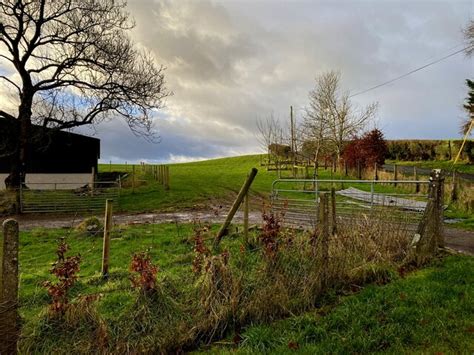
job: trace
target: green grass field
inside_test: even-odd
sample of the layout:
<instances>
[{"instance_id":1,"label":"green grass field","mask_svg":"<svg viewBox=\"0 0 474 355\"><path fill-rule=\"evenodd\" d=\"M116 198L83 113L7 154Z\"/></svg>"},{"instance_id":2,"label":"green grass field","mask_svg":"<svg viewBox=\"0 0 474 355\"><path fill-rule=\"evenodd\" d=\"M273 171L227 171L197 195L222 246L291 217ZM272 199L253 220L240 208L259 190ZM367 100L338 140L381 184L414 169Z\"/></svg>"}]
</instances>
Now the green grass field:
<instances>
[{"instance_id":1,"label":"green grass field","mask_svg":"<svg viewBox=\"0 0 474 355\"><path fill-rule=\"evenodd\" d=\"M198 162L169 165L170 173L170 191L165 191L161 185L154 181L151 175L142 173L140 167L136 166L137 179L146 182L132 191L129 180L125 180L125 187L121 193L119 210L134 212L161 211L171 211L196 207L206 207L217 204L230 204L244 182L247 175L253 167L260 169L251 187L251 193L254 201L268 198L271 192L272 182L278 178L276 171L267 171L265 166L260 167L260 157L256 155L249 155L229 158L216 159ZM353 177L344 177L339 173L331 173L330 169L319 168L318 173L320 179L353 179ZM124 165L112 165L104 164L99 166L99 172L119 171L130 172L132 167ZM390 186L381 186L377 185L374 192L408 192L402 187L395 189ZM352 184L351 186L369 191L370 186L366 184ZM290 171L283 171L282 176L290 177ZM326 189L330 188L330 184L320 185ZM309 172L312 175L311 168Z\"/></svg>"},{"instance_id":2,"label":"green grass field","mask_svg":"<svg viewBox=\"0 0 474 355\"><path fill-rule=\"evenodd\" d=\"M317 310L266 325L250 326L242 331L242 344L235 349L232 345L215 345L209 349L214 353L268 353L283 354L290 353L313 354L358 354L379 353L402 354L414 353L425 354L470 354L474 352L474 266L474 258L465 256L454 256L437 261L431 267L418 271L384 286L368 286L358 294L347 296L334 295L326 300L327 303ZM233 343L229 340L226 344Z\"/></svg>"},{"instance_id":3,"label":"green grass field","mask_svg":"<svg viewBox=\"0 0 474 355\"><path fill-rule=\"evenodd\" d=\"M195 206L201 207L223 203L228 205L232 203L232 198L236 196L251 169L255 166L259 171L251 188L252 195L258 198L268 198L271 191L271 183L278 178L275 171L266 171L266 167L260 167L260 157L255 155L216 159L198 162L169 165L171 190L167 191L150 177L141 175L138 179L146 179L147 183L135 189L133 193L128 182L127 187L122 190L120 201L120 210L134 212L173 210L191 208ZM99 166L99 172L118 171L131 171L131 167L123 165L111 165L105 164ZM330 171L322 168L320 172L320 178L330 178ZM284 175L289 176L290 172L285 170ZM140 169L136 167L137 175Z\"/></svg>"},{"instance_id":4,"label":"green grass field","mask_svg":"<svg viewBox=\"0 0 474 355\"><path fill-rule=\"evenodd\" d=\"M442 169L446 171L450 172L454 170L465 173L474 174L474 164L469 164L462 162L458 162L454 165L454 161L401 161L387 160L385 164L394 164L406 166L416 166L421 168L434 169Z\"/></svg>"},{"instance_id":5,"label":"green grass field","mask_svg":"<svg viewBox=\"0 0 474 355\"><path fill-rule=\"evenodd\" d=\"M350 290L346 287L336 288L318 301L318 307L313 311L271 323L247 326L241 333L243 341L237 350L241 353L284 353L298 350L302 353L374 353L385 351L392 353L423 352L463 353L472 351L474 319L474 261L473 257L453 256L435 262L432 266L401 278L391 274L395 281L385 286L371 285ZM90 294L101 294L97 304L97 311L108 330L108 338L110 342L130 341L139 344L142 331L148 334L142 341L147 345L161 337L175 337L172 333L195 318L167 318L160 307L167 306L160 303L145 312L153 312L147 317L158 317L154 322L156 329L139 330L129 327L133 319L138 319L142 305L137 302L137 290L131 290L129 265L133 252L147 249L159 268L158 280L166 295L159 296L172 300L189 300L180 304L182 314L191 314L198 309L198 281L191 271L194 254L190 237L193 233L190 224L161 224L136 226L117 226L112 233L110 280L103 281L100 274L102 246L100 236L87 236L81 232L62 229L52 230L38 229L20 234L20 313L22 317L22 334L21 349L26 350L41 339L41 345L32 348L61 353L67 348L84 350L82 343L95 334L87 321L79 330L67 331L52 327L43 319L50 300L42 283L53 278L48 271L56 258L55 252L58 238L65 237L71 248L69 255L81 254L82 260L79 280L70 293L71 299ZM242 242L239 236L225 238L223 248L230 250L235 260ZM232 351L228 344L233 342L224 340L221 345L201 348L201 351L223 352ZM245 275L252 270L262 273L252 256L246 263ZM362 291L354 295L344 295L357 289ZM210 230L215 233L217 225Z\"/></svg>"}]
</instances>

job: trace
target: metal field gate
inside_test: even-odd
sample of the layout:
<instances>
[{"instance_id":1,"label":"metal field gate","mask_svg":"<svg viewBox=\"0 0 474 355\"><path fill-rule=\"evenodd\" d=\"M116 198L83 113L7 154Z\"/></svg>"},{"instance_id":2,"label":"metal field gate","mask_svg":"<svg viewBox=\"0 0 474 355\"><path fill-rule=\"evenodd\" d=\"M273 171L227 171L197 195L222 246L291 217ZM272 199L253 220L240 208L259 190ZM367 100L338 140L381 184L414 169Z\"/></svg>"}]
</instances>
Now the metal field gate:
<instances>
[{"instance_id":1,"label":"metal field gate","mask_svg":"<svg viewBox=\"0 0 474 355\"><path fill-rule=\"evenodd\" d=\"M85 212L94 212L104 210L106 199L113 199L116 205L120 196L120 182L98 182L81 185L77 183L28 183L26 187L22 187L20 191L20 205L22 213L62 213Z\"/></svg>"},{"instance_id":2,"label":"metal field gate","mask_svg":"<svg viewBox=\"0 0 474 355\"><path fill-rule=\"evenodd\" d=\"M292 179L281 179L273 181L271 197L273 212L281 214L284 225L299 228L315 228L319 222L319 209L320 193L330 193L333 201L334 214L337 218L338 222L351 221L362 218L369 219L385 220L387 228L397 223L412 231L416 230L421 221L427 205L429 181L353 180L332 180Z\"/></svg>"}]
</instances>

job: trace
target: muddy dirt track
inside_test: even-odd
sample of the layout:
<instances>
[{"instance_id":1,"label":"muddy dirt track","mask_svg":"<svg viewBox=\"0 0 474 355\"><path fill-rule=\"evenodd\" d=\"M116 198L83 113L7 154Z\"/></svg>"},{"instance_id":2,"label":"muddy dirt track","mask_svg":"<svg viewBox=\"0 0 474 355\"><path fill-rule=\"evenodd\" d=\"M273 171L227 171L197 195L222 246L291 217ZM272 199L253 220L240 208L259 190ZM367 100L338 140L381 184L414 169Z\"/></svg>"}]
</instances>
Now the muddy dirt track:
<instances>
[{"instance_id":1,"label":"muddy dirt track","mask_svg":"<svg viewBox=\"0 0 474 355\"><path fill-rule=\"evenodd\" d=\"M213 223L222 223L225 218L225 213L218 213L206 211L180 211L182 212L158 213L122 214L114 215L114 224L131 225L147 224L170 223L189 223L195 220L205 221ZM74 227L81 222L84 218L67 216L63 217L57 217L37 215L22 215L14 217L19 221L21 231L25 231L37 228L69 228ZM448 227L444 227L446 245L454 250L469 254L474 255L474 232ZM261 212L251 212L249 216L249 224L261 224ZM243 219L243 214L239 210L234 218L234 222L241 223ZM6 218L0 216L0 223ZM228 211L224 207L223 211Z\"/></svg>"}]
</instances>

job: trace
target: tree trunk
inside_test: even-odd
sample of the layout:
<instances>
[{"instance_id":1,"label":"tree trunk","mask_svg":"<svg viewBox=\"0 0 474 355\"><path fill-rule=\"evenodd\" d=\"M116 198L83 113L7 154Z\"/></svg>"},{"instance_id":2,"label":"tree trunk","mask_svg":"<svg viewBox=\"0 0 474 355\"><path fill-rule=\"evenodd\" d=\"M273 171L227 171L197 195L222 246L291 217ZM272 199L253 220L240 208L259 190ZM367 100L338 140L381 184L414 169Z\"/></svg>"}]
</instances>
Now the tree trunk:
<instances>
[{"instance_id":1,"label":"tree trunk","mask_svg":"<svg viewBox=\"0 0 474 355\"><path fill-rule=\"evenodd\" d=\"M19 107L18 121L15 129L16 137L18 137L18 143L15 148L13 156L11 160L11 167L10 174L6 180L6 184L9 189L18 189L25 183L26 168L30 136L30 132L32 111L33 94L26 91L22 94L21 103ZM17 210L19 207L19 194L17 194Z\"/></svg>"}]
</instances>

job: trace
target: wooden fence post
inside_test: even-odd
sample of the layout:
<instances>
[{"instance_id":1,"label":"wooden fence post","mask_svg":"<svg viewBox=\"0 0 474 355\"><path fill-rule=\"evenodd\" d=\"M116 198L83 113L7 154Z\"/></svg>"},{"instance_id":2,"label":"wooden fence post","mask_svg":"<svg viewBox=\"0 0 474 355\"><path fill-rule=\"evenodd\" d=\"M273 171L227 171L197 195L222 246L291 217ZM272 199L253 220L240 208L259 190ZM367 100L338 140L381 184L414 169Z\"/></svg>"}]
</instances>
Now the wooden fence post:
<instances>
[{"instance_id":1,"label":"wooden fence post","mask_svg":"<svg viewBox=\"0 0 474 355\"><path fill-rule=\"evenodd\" d=\"M329 262L329 209L328 196L325 192L320 195L320 221L322 226L321 233L321 246L322 268L321 283L323 289L327 287Z\"/></svg>"},{"instance_id":2,"label":"wooden fence post","mask_svg":"<svg viewBox=\"0 0 474 355\"><path fill-rule=\"evenodd\" d=\"M378 174L378 166L377 162L375 162L374 169L374 180L377 181L379 179Z\"/></svg>"},{"instance_id":3,"label":"wooden fence post","mask_svg":"<svg viewBox=\"0 0 474 355\"><path fill-rule=\"evenodd\" d=\"M102 275L104 279L108 279L109 273L109 267L110 245L110 233L112 226L112 218L113 200L107 198L106 203L105 217L104 224L103 244L102 265Z\"/></svg>"},{"instance_id":4,"label":"wooden fence post","mask_svg":"<svg viewBox=\"0 0 474 355\"><path fill-rule=\"evenodd\" d=\"M245 245L248 245L248 239L249 219L249 195L248 191L245 195L244 202L244 214L243 218L244 226L244 237Z\"/></svg>"},{"instance_id":5,"label":"wooden fence post","mask_svg":"<svg viewBox=\"0 0 474 355\"><path fill-rule=\"evenodd\" d=\"M19 329L18 298L18 265L19 231L18 222L13 219L8 219L3 222L3 255L0 284L0 354L17 354L17 345Z\"/></svg>"},{"instance_id":6,"label":"wooden fence post","mask_svg":"<svg viewBox=\"0 0 474 355\"><path fill-rule=\"evenodd\" d=\"M337 233L336 216L336 194L334 186L332 189L331 187L331 215L332 231L332 235L334 235Z\"/></svg>"},{"instance_id":7,"label":"wooden fence post","mask_svg":"<svg viewBox=\"0 0 474 355\"><path fill-rule=\"evenodd\" d=\"M135 166L133 163L132 168L132 193L135 193Z\"/></svg>"},{"instance_id":8,"label":"wooden fence post","mask_svg":"<svg viewBox=\"0 0 474 355\"><path fill-rule=\"evenodd\" d=\"M258 171L256 168L252 168L252 169L248 176L231 208L224 223L218 232L214 241L214 246L217 247L220 242L222 238L227 232L230 224L233 218L243 199L247 193Z\"/></svg>"},{"instance_id":9,"label":"wooden fence post","mask_svg":"<svg viewBox=\"0 0 474 355\"><path fill-rule=\"evenodd\" d=\"M169 166L164 166L164 173L165 171L164 178L165 182L164 186L165 190L169 190L170 189L169 174Z\"/></svg>"},{"instance_id":10,"label":"wooden fence post","mask_svg":"<svg viewBox=\"0 0 474 355\"><path fill-rule=\"evenodd\" d=\"M394 176L393 180L395 181L394 184L395 188L397 186L397 182L396 182L398 179L398 167L395 163L393 166L394 170Z\"/></svg>"},{"instance_id":11,"label":"wooden fence post","mask_svg":"<svg viewBox=\"0 0 474 355\"><path fill-rule=\"evenodd\" d=\"M458 191L457 177L456 170L454 170L452 176L452 185L451 198L451 202L454 202L458 200L458 194L457 189Z\"/></svg>"},{"instance_id":12,"label":"wooden fence post","mask_svg":"<svg viewBox=\"0 0 474 355\"><path fill-rule=\"evenodd\" d=\"M437 248L444 247L443 222L444 178L440 169L435 169L430 173L429 196L428 203L422 218L417 230L419 241L416 242L416 252L419 261L423 261L436 253Z\"/></svg>"},{"instance_id":13,"label":"wooden fence post","mask_svg":"<svg viewBox=\"0 0 474 355\"><path fill-rule=\"evenodd\" d=\"M96 171L95 173L95 168L94 165L91 169L91 190L92 194L94 191L95 177Z\"/></svg>"},{"instance_id":14,"label":"wooden fence post","mask_svg":"<svg viewBox=\"0 0 474 355\"><path fill-rule=\"evenodd\" d=\"M417 168L418 167L414 166L414 180L417 181L418 181L418 177ZM415 193L419 193L420 191L420 185L419 183L415 183Z\"/></svg>"},{"instance_id":15,"label":"wooden fence post","mask_svg":"<svg viewBox=\"0 0 474 355\"><path fill-rule=\"evenodd\" d=\"M362 179L362 175L361 168L360 160L357 160L357 176L360 181Z\"/></svg>"},{"instance_id":16,"label":"wooden fence post","mask_svg":"<svg viewBox=\"0 0 474 355\"><path fill-rule=\"evenodd\" d=\"M434 197L436 209L436 216L434 216L436 223L435 233L436 232L437 247L444 248L445 245L443 228L444 216L444 184L445 178L441 170L442 169L434 169L432 173L434 176L433 180L434 182L435 193Z\"/></svg>"}]
</instances>

